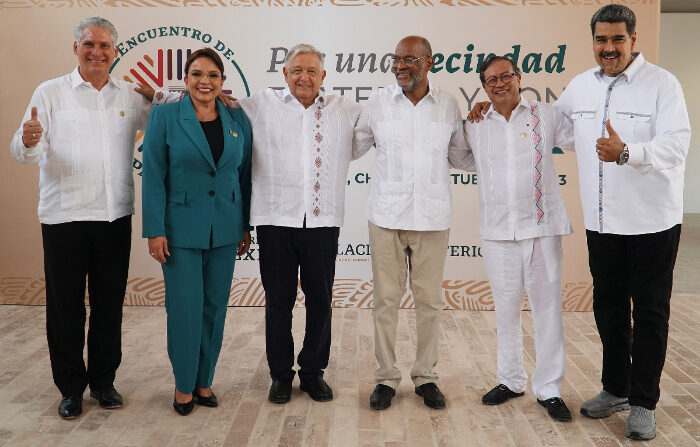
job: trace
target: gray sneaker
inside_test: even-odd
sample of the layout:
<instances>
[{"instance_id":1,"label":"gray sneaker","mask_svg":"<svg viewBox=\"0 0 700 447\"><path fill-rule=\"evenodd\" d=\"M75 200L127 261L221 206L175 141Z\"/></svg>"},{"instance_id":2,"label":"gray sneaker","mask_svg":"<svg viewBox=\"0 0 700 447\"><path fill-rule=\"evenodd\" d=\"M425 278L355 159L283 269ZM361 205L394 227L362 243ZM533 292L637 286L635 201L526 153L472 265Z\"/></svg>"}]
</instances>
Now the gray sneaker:
<instances>
[{"instance_id":1,"label":"gray sneaker","mask_svg":"<svg viewBox=\"0 0 700 447\"><path fill-rule=\"evenodd\" d=\"M612 413L629 409L628 398L626 397L617 397L604 390L602 390L599 394L591 399L584 402L580 408L580 413L585 416L592 418L602 418L610 416Z\"/></svg>"},{"instance_id":2,"label":"gray sneaker","mask_svg":"<svg viewBox=\"0 0 700 447\"><path fill-rule=\"evenodd\" d=\"M655 438L656 434L655 425L655 415L654 411L638 406L631 406L630 412L626 424L626 437L635 440L649 440Z\"/></svg>"}]
</instances>

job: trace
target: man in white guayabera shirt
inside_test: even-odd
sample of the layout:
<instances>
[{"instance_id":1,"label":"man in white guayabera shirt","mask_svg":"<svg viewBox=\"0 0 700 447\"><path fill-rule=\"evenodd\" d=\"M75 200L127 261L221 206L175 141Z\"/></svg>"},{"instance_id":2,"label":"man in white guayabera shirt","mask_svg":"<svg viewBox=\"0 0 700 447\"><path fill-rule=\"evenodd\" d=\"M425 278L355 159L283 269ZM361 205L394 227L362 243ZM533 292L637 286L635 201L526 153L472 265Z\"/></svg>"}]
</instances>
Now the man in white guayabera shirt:
<instances>
[{"instance_id":1,"label":"man in white guayabera shirt","mask_svg":"<svg viewBox=\"0 0 700 447\"><path fill-rule=\"evenodd\" d=\"M427 75L433 63L432 51L428 40L418 36L409 36L398 42L392 61L392 70L398 82L372 94L363 110L370 126L368 140L377 144L368 204L369 232L374 283L374 300L375 352L378 364L375 376L377 384L370 398L371 407L378 410L388 408L401 379L401 371L397 368L395 349L398 309L409 275L416 311L417 345L416 359L411 374L417 393L430 408L445 408L445 398L437 386L437 375L439 325L443 307L442 282L451 219L450 164L455 159L465 157L467 152L458 104L452 96L428 82Z\"/></svg>"},{"instance_id":2,"label":"man in white guayabera shirt","mask_svg":"<svg viewBox=\"0 0 700 447\"><path fill-rule=\"evenodd\" d=\"M481 82L493 104L480 123L466 123L465 128L468 145L473 152L479 179L480 231L485 264L494 299L497 323L498 345L498 385L481 398L485 405L497 405L524 394L528 377L523 365L523 347L521 317L525 290L528 294L535 330L536 365L531 381L532 390L539 404L545 407L552 419L569 422L573 417L560 395L560 384L564 376L565 360L562 318L561 270L562 260L561 237L572 232L560 191L552 154L552 147L571 147L573 143L572 124L551 105L529 101L520 95L520 70L510 58L494 55L482 63L479 70ZM474 169L468 163L458 168Z\"/></svg>"},{"instance_id":3,"label":"man in white guayabera shirt","mask_svg":"<svg viewBox=\"0 0 700 447\"><path fill-rule=\"evenodd\" d=\"M134 212L133 160L134 140L137 129L144 129L152 104L138 93L143 89L112 77L108 73L116 55L117 32L111 22L99 17L87 17L74 27L75 41L72 48L78 59L78 67L70 74L44 82L34 92L20 128L11 142L11 153L20 163L39 163L40 189L38 212L42 230L46 287L47 337L54 381L63 397L57 411L65 419L75 418L82 413L82 394L89 384L91 396L104 408L120 408L124 401L112 384L121 359L121 324L131 245L131 216ZM84 306L86 275L89 279L88 290L90 306L87 369L83 357L86 310Z\"/></svg>"},{"instance_id":4,"label":"man in white guayabera shirt","mask_svg":"<svg viewBox=\"0 0 700 447\"><path fill-rule=\"evenodd\" d=\"M599 66L578 75L571 81L555 104L573 123L580 182L580 189L589 254L589 264L593 280L593 309L603 348L602 392L582 405L580 411L585 416L599 418L631 407L626 424L626 436L635 439L651 439L656 436L654 410L660 395L659 385L666 352L673 272L679 241L683 211L682 204L685 164L691 133L684 97L680 84L672 74L646 61L642 55L633 51L637 37L634 12L622 5L608 5L597 11L591 19L594 55Z\"/></svg>"},{"instance_id":5,"label":"man in white guayabera shirt","mask_svg":"<svg viewBox=\"0 0 700 447\"><path fill-rule=\"evenodd\" d=\"M300 388L316 401L333 400L332 390L322 377L329 360L331 337L331 305L339 231L343 223L346 177L350 160L357 155L355 135L361 110L360 104L336 95L328 95L320 90L325 76L323 54L310 45L300 44L291 48L286 56L283 70L287 87L283 90L267 89L237 101L249 118L253 130L252 189L250 224L256 227L259 249L260 272L266 298L266 350L272 383L268 397L271 402L283 403L290 400L294 369L294 344L292 334L292 310L296 301L299 281L305 297L306 315L306 330L302 348L298 357Z\"/></svg>"}]
</instances>

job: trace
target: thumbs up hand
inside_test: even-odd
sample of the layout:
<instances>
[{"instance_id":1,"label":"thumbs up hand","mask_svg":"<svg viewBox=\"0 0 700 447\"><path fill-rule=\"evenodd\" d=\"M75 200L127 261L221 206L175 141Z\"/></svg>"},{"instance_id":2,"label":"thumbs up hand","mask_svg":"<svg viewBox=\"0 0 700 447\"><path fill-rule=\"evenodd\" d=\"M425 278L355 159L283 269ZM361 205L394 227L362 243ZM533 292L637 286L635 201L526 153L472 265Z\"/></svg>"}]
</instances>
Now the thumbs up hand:
<instances>
[{"instance_id":1,"label":"thumbs up hand","mask_svg":"<svg viewBox=\"0 0 700 447\"><path fill-rule=\"evenodd\" d=\"M621 140L619 136L612 126L609 118L606 122L606 127L609 137L607 138L599 138L596 143L596 151L600 160L606 162L613 162L617 161L625 145Z\"/></svg>"},{"instance_id":2,"label":"thumbs up hand","mask_svg":"<svg viewBox=\"0 0 700 447\"><path fill-rule=\"evenodd\" d=\"M32 106L30 119L23 123L23 129L22 138L23 144L27 147L32 147L36 145L39 141L43 132L43 129L37 117L37 108Z\"/></svg>"}]
</instances>

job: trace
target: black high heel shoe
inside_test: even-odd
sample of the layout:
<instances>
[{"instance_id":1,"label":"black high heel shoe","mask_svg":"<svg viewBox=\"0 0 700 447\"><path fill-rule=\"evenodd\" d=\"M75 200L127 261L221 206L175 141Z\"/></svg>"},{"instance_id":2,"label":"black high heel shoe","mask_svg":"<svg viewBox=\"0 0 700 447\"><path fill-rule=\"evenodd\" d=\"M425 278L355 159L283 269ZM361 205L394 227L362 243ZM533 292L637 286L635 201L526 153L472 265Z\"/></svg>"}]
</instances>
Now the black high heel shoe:
<instances>
[{"instance_id":1,"label":"black high heel shoe","mask_svg":"<svg viewBox=\"0 0 700 447\"><path fill-rule=\"evenodd\" d=\"M218 400L216 396L213 392L213 389L211 396L201 396L198 391L197 386L193 391L193 401L197 404L202 406L211 407L218 407Z\"/></svg>"},{"instance_id":2,"label":"black high heel shoe","mask_svg":"<svg viewBox=\"0 0 700 447\"><path fill-rule=\"evenodd\" d=\"M178 403L174 396L173 406L176 412L181 415L185 416L191 413L194 407L194 392L193 397L189 402L183 403Z\"/></svg>"}]
</instances>

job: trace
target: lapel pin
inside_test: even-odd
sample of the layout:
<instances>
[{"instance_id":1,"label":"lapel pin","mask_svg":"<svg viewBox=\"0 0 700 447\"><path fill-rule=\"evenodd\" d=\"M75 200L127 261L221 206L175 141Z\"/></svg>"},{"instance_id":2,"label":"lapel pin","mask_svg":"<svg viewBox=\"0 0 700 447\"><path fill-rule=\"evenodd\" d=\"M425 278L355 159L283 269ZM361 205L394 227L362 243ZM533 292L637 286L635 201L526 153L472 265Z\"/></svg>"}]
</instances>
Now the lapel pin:
<instances>
[{"instance_id":1,"label":"lapel pin","mask_svg":"<svg viewBox=\"0 0 700 447\"><path fill-rule=\"evenodd\" d=\"M120 116L123 116L121 117L125 116L125 112L124 111L120 111Z\"/></svg>"},{"instance_id":2,"label":"lapel pin","mask_svg":"<svg viewBox=\"0 0 700 447\"><path fill-rule=\"evenodd\" d=\"M237 138L238 134L235 132L231 130L229 130L229 132L232 136Z\"/></svg>"}]
</instances>

